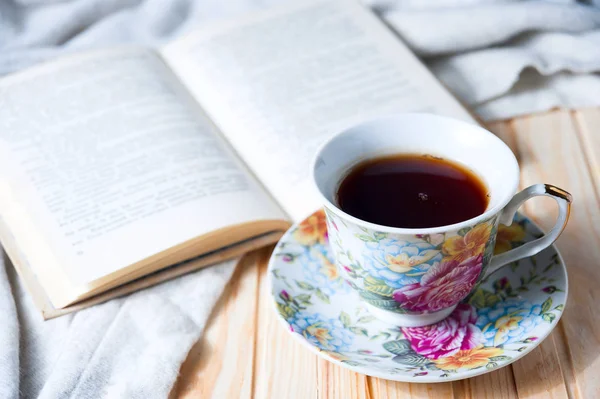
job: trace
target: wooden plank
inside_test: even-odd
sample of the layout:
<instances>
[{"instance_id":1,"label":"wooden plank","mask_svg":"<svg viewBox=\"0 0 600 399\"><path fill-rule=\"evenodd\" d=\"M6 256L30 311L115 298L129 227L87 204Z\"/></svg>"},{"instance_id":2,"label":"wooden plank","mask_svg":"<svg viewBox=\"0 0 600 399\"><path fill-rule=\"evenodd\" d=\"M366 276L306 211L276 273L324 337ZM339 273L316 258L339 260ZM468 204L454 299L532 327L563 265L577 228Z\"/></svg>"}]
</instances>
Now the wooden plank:
<instances>
[{"instance_id":1,"label":"wooden plank","mask_svg":"<svg viewBox=\"0 0 600 399\"><path fill-rule=\"evenodd\" d=\"M271 297L268 292L266 271L270 251L263 253L263 257L260 261L260 275L257 324L255 346L254 381L254 398L317 398L318 387L317 374L317 356L291 338L289 334L277 319L271 303Z\"/></svg>"},{"instance_id":2,"label":"wooden plank","mask_svg":"<svg viewBox=\"0 0 600 399\"><path fill-rule=\"evenodd\" d=\"M566 378L574 378L582 398L600 397L600 382L597 377L600 369L600 316L594 306L600 302L600 288L597 283L600 276L600 271L598 267L598 242L600 238L600 219L598 209L600 197L600 108L595 108L572 112L580 139L586 156L588 170L592 177L592 183L588 188L594 188L595 197L580 205L580 207L594 206L594 209L581 209L582 217L589 216L587 227L591 227L587 234L584 230L579 231L579 235L585 237L588 241L579 243L578 248L585 251L588 244L596 250L586 254L581 263L582 272L575 281L571 276L570 285L577 293L577 302L568 313L563 324L564 337L562 341L557 341L557 346L562 345L569 347L569 354L574 368ZM588 319L581 331L577 332L578 327L575 323L579 320ZM574 313L585 310L584 314L578 315ZM571 298L573 298L573 291L570 292ZM591 314L592 318L586 319ZM579 336L580 341L576 341Z\"/></svg>"},{"instance_id":3,"label":"wooden plank","mask_svg":"<svg viewBox=\"0 0 600 399\"><path fill-rule=\"evenodd\" d=\"M560 359L555 347L553 338L549 337L542 345L524 358L512 365L512 392L508 393L509 397L540 397L538 393L544 397L550 395L554 397L565 397L567 391L566 384L558 366ZM535 167L536 163L528 149L519 147L519 139L531 133L525 128L529 125L521 126L517 134L514 129L514 122L503 122L489 125L489 128L511 148L520 164L522 174L531 167ZM533 183L521 177L520 189L524 188ZM540 200L532 200L521 210L527 212L528 208ZM533 385L529 381L534 378L537 384ZM548 368L543 367L550 362ZM563 382L557 384L557 380ZM534 387L539 390L532 389Z\"/></svg>"},{"instance_id":4,"label":"wooden plank","mask_svg":"<svg viewBox=\"0 0 600 399\"><path fill-rule=\"evenodd\" d=\"M511 149L518 161L520 166L521 164L520 155L518 151L516 140L514 136L510 121L504 121L500 122L496 122L488 123L485 127L497 136Z\"/></svg>"},{"instance_id":5,"label":"wooden plank","mask_svg":"<svg viewBox=\"0 0 600 399\"><path fill-rule=\"evenodd\" d=\"M453 382L453 386L454 398L497 399L513 399L518 397L513 376L513 372L510 365L493 372L469 379Z\"/></svg>"},{"instance_id":6,"label":"wooden plank","mask_svg":"<svg viewBox=\"0 0 600 399\"><path fill-rule=\"evenodd\" d=\"M592 175L597 185L600 180L600 123L600 109L595 108L577 111L571 111L576 125L590 169Z\"/></svg>"},{"instance_id":7,"label":"wooden plank","mask_svg":"<svg viewBox=\"0 0 600 399\"><path fill-rule=\"evenodd\" d=\"M329 399L345 399L349 398L358 399L371 399L368 383L367 376L356 373L327 361L327 360L319 358L317 365L317 374L318 398Z\"/></svg>"},{"instance_id":8,"label":"wooden plank","mask_svg":"<svg viewBox=\"0 0 600 399\"><path fill-rule=\"evenodd\" d=\"M438 383L432 384L412 383L404 383L391 381L370 377L370 382L372 397L377 398L402 399L409 398L419 399L423 398L434 399L445 399L453 397L453 390L452 383Z\"/></svg>"},{"instance_id":9,"label":"wooden plank","mask_svg":"<svg viewBox=\"0 0 600 399\"><path fill-rule=\"evenodd\" d=\"M570 287L569 298L557 337L563 339L570 353L557 355L552 360L560 365L562 380L576 383L566 388L572 397L589 398L600 397L600 384L597 377L600 366L600 317L592 305L600 300L600 269L597 264L600 257L600 220L598 180L592 178L594 167L589 165L589 154L598 154L600 149L596 144L582 143L580 138L585 132L579 132L569 112L559 111L552 113L515 120L513 124L517 146L523 158L522 177L524 183L544 182L555 184L571 192L575 199L569 224L557 244L563 255L569 271ZM532 201L526 205L527 213L546 229L553 225L556 211L551 201ZM552 392L553 388L547 384L559 384L554 374L543 380L536 378L527 379L527 387L517 383L519 392ZM598 130L598 126L590 126L589 131ZM559 337L563 330L565 337Z\"/></svg>"},{"instance_id":10,"label":"wooden plank","mask_svg":"<svg viewBox=\"0 0 600 399\"><path fill-rule=\"evenodd\" d=\"M569 398L562 373L561 368L553 336L550 336L543 342L530 354L515 363L513 366L516 388L517 386L519 398ZM534 385L530 381L538 381Z\"/></svg>"},{"instance_id":11,"label":"wooden plank","mask_svg":"<svg viewBox=\"0 0 600 399\"><path fill-rule=\"evenodd\" d=\"M545 387L549 389L544 392L547 394L553 393L554 397L563 397L562 395L566 394L566 383L556 384L556 381L564 381L559 369L553 368L551 374L542 372L543 366L549 361L556 365L559 361L558 354L554 346L553 339L551 336L543 345L546 349L550 344L552 349L549 351L543 351L542 347L535 350L524 358L509 367L505 368L508 388L506 392L507 397L538 397L537 393L531 389L532 385L528 381L531 374L530 370L536 370L536 380L543 380L542 384L536 384L536 387ZM489 124L488 128L504 141L511 149L519 162L522 170L528 167L532 162L531 157L527 150L519 147L518 140L511 122L500 122ZM522 178L520 184L520 188L522 189L532 183L526 181ZM522 128L519 134L524 135L529 133ZM479 392L479 396L485 394L485 392ZM548 345L548 340L553 341ZM521 210L526 212L526 209Z\"/></svg>"},{"instance_id":12,"label":"wooden plank","mask_svg":"<svg viewBox=\"0 0 600 399\"><path fill-rule=\"evenodd\" d=\"M252 398L253 359L254 355L253 347L256 327L255 320L257 302L258 278L259 271L256 252L244 257L239 263L231 281L212 313L202 338L191 350L181 369L179 380L170 397L191 398Z\"/></svg>"},{"instance_id":13,"label":"wooden plank","mask_svg":"<svg viewBox=\"0 0 600 399\"><path fill-rule=\"evenodd\" d=\"M513 365L514 377L517 381L512 384L520 389L518 390L519 397L564 397L568 394L565 384L555 382L564 380L558 365L561 360L554 344L554 338L552 336L533 352ZM503 122L501 123L491 124L489 128L511 147L523 169L535 164L535 160L533 160L529 151L518 148L518 140L511 126L511 123ZM532 389L533 385L528 382L533 378L542 382L535 385L537 387L545 387L548 389L538 392ZM525 126L520 125L520 130L518 134L521 136L529 134ZM532 183L527 181L521 181L521 189ZM516 395L516 393L511 393L511 395Z\"/></svg>"},{"instance_id":14,"label":"wooden plank","mask_svg":"<svg viewBox=\"0 0 600 399\"><path fill-rule=\"evenodd\" d=\"M555 344L557 354L559 359L558 364L560 365L566 387L567 394L569 398L578 398L578 394L575 376L573 373L572 361L570 351L566 339L566 335L564 331L563 323L561 322L553 333L552 338Z\"/></svg>"}]
</instances>

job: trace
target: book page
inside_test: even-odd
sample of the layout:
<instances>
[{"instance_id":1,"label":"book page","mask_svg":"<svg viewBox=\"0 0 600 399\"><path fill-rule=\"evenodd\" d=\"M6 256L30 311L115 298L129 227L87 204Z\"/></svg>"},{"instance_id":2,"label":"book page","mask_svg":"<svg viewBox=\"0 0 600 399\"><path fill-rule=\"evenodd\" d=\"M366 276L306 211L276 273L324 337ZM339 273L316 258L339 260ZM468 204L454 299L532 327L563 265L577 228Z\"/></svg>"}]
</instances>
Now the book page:
<instances>
[{"instance_id":1,"label":"book page","mask_svg":"<svg viewBox=\"0 0 600 399\"><path fill-rule=\"evenodd\" d=\"M319 1L262 13L248 19L204 30L168 45L161 53L249 166L293 219L299 220L320 206L308 175L310 162L318 146L328 137L346 127L379 115L411 111L430 112L473 121L471 117L385 25L368 10L353 1Z\"/></svg>"},{"instance_id":2,"label":"book page","mask_svg":"<svg viewBox=\"0 0 600 399\"><path fill-rule=\"evenodd\" d=\"M36 274L46 274L53 264L74 284L88 283L195 237L223 227L260 220L285 218L277 205L251 175L156 53L144 50L121 49L78 56L6 78L0 82L0 208L4 220L13 220L14 233L21 246L26 247L37 238L57 261L38 259ZM43 252L39 247L22 251L34 257Z\"/></svg>"}]
</instances>

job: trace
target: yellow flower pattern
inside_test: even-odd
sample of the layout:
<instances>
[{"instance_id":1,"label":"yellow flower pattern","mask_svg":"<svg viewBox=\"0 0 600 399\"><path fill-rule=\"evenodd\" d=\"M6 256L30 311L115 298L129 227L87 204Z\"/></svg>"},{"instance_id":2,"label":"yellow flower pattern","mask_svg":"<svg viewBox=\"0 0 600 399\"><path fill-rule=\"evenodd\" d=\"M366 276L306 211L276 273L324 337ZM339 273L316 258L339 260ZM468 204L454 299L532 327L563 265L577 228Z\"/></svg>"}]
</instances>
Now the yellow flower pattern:
<instances>
[{"instance_id":1,"label":"yellow flower pattern","mask_svg":"<svg viewBox=\"0 0 600 399\"><path fill-rule=\"evenodd\" d=\"M388 254L385 259L387 264L387 267L391 270L398 273L405 273L412 270L413 268L426 262L430 260L440 253L438 250L427 250L416 256L410 256L405 253L401 253L395 256Z\"/></svg>"},{"instance_id":2,"label":"yellow flower pattern","mask_svg":"<svg viewBox=\"0 0 600 399\"><path fill-rule=\"evenodd\" d=\"M303 334L305 337L310 336L314 337L321 345L323 347L329 347L329 342L332 338L332 337L328 329L319 323L314 324L309 326L304 330Z\"/></svg>"},{"instance_id":3,"label":"yellow flower pattern","mask_svg":"<svg viewBox=\"0 0 600 399\"><path fill-rule=\"evenodd\" d=\"M295 239L300 243L307 246L317 244L326 244L327 232L327 227L325 214L323 210L316 212L299 224L297 229L293 234Z\"/></svg>"},{"instance_id":4,"label":"yellow flower pattern","mask_svg":"<svg viewBox=\"0 0 600 399\"><path fill-rule=\"evenodd\" d=\"M320 272L324 275L331 280L336 280L340 278L340 275L337 268L326 256L321 253L317 253L317 258L320 259Z\"/></svg>"},{"instance_id":5,"label":"yellow flower pattern","mask_svg":"<svg viewBox=\"0 0 600 399\"><path fill-rule=\"evenodd\" d=\"M469 231L463 236L460 235L447 238L443 245L442 249L444 254L449 260L453 260L459 263L466 259L483 254L486 245L490 238L492 228L492 224L488 223L481 223Z\"/></svg>"},{"instance_id":6,"label":"yellow flower pattern","mask_svg":"<svg viewBox=\"0 0 600 399\"><path fill-rule=\"evenodd\" d=\"M481 346L476 348L468 350L461 350L450 356L440 358L434 361L438 369L447 370L471 369L475 368L485 366L489 363L491 357L498 356L503 353L503 349L492 347L485 347Z\"/></svg>"},{"instance_id":7,"label":"yellow flower pattern","mask_svg":"<svg viewBox=\"0 0 600 399\"><path fill-rule=\"evenodd\" d=\"M496 238L496 242L494 250L494 254L500 254L509 251L512 247L512 242L519 242L525 240L525 230L519 223L514 223L509 226L504 225L500 224L498 227L498 230Z\"/></svg>"},{"instance_id":8,"label":"yellow flower pattern","mask_svg":"<svg viewBox=\"0 0 600 399\"><path fill-rule=\"evenodd\" d=\"M519 327L519 323L523 318L519 316L503 316L498 319L495 324L497 331L494 338L494 345L498 345L502 344L505 340L506 335L508 335L509 331L517 329Z\"/></svg>"}]
</instances>

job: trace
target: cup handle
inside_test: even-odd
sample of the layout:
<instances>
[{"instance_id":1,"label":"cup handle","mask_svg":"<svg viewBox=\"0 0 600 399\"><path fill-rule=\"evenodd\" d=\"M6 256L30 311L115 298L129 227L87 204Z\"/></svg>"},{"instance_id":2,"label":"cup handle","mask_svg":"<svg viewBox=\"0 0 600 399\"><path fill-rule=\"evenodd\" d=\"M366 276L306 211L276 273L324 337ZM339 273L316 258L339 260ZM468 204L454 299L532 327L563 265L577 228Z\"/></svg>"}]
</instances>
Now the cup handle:
<instances>
[{"instance_id":1,"label":"cup handle","mask_svg":"<svg viewBox=\"0 0 600 399\"><path fill-rule=\"evenodd\" d=\"M546 196L555 199L559 207L559 212L557 220L552 230L539 238L529 242L519 247L493 257L485 272L485 278L507 264L523 258L533 256L552 244L557 239L564 229L569 217L572 198L571 194L557 187L547 184L536 184L527 188L516 194L501 212L499 223L509 226L511 225L515 214L518 209L524 202L533 197L540 196Z\"/></svg>"}]
</instances>

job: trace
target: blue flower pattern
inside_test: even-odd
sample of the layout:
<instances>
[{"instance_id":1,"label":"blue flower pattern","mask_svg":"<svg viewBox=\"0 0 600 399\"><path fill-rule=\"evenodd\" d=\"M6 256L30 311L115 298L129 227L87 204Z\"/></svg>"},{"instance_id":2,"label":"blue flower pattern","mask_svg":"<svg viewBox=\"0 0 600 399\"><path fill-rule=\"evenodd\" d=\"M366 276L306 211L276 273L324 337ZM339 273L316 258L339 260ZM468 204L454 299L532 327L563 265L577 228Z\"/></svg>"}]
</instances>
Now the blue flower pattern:
<instances>
[{"instance_id":1,"label":"blue flower pattern","mask_svg":"<svg viewBox=\"0 0 600 399\"><path fill-rule=\"evenodd\" d=\"M541 317L542 309L541 305L533 305L532 303L515 298L509 298L494 305L495 306L478 309L478 316L476 324L482 331L489 325L489 327L483 332L485 346L492 346L502 344L510 344L524 339L535 327L543 322ZM518 323L518 327L513 329L509 329L506 335L500 336L502 340L498 343L496 323L501 317L520 317L521 319Z\"/></svg>"},{"instance_id":2,"label":"blue flower pattern","mask_svg":"<svg viewBox=\"0 0 600 399\"><path fill-rule=\"evenodd\" d=\"M338 292L344 293L349 292L350 288L344 281L338 270L337 277L333 278L327 274L324 268L324 259L327 259L333 267L337 268L333 255L327 245L316 244L311 247L305 247L302 256L298 258L302 267L304 281L318 288L327 295L333 295Z\"/></svg>"},{"instance_id":3,"label":"blue flower pattern","mask_svg":"<svg viewBox=\"0 0 600 399\"><path fill-rule=\"evenodd\" d=\"M319 313L313 313L302 311L297 313L292 317L288 318L288 322L294 331L304 336L307 341L323 350L331 351L340 353L349 351L354 339L354 335L344 328L339 320L332 318L328 319L324 317ZM310 327L327 330L327 335L318 337L311 334ZM323 344L323 338L327 340Z\"/></svg>"},{"instance_id":4,"label":"blue flower pattern","mask_svg":"<svg viewBox=\"0 0 600 399\"><path fill-rule=\"evenodd\" d=\"M363 257L363 268L373 277L384 280L390 286L394 288L399 288L405 285L420 282L420 276L426 272L429 268L442 259L441 252L431 259L421 264L416 266L408 273L399 273L388 268L388 256L396 257L403 253L411 257L423 255L427 251L435 250L436 247L425 241L415 242L411 242L389 238L385 238L377 242L370 242L366 243L367 252Z\"/></svg>"}]
</instances>

